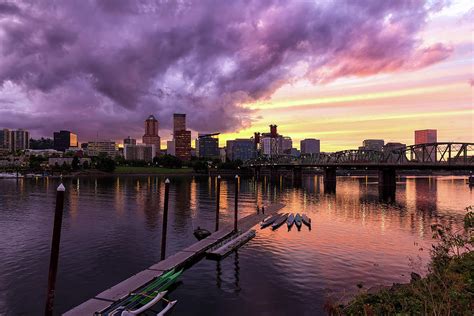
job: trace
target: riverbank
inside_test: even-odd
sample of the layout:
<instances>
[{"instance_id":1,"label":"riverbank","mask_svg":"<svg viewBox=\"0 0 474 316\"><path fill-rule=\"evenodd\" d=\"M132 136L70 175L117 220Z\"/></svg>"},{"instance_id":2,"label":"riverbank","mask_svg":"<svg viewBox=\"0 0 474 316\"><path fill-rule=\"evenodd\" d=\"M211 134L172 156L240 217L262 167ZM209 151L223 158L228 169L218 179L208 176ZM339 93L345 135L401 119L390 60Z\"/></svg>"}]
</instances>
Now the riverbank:
<instances>
[{"instance_id":1,"label":"riverbank","mask_svg":"<svg viewBox=\"0 0 474 316\"><path fill-rule=\"evenodd\" d=\"M326 304L326 308L329 315L471 315L474 308L474 253L473 249L474 243L473 229L474 225L474 213L470 206L464 220L465 232L451 232L450 228L435 224L431 226L434 238L439 241L431 248L431 261L428 267L428 274L423 277L416 273L412 273L410 283L404 284L394 284L390 286L381 286L363 290L347 303L338 305L333 303ZM362 289L362 284L358 285Z\"/></svg>"},{"instance_id":2,"label":"riverbank","mask_svg":"<svg viewBox=\"0 0 474 316\"><path fill-rule=\"evenodd\" d=\"M191 168L172 168L150 167L133 167L119 166L110 174L119 175L196 175L197 173Z\"/></svg>"}]
</instances>

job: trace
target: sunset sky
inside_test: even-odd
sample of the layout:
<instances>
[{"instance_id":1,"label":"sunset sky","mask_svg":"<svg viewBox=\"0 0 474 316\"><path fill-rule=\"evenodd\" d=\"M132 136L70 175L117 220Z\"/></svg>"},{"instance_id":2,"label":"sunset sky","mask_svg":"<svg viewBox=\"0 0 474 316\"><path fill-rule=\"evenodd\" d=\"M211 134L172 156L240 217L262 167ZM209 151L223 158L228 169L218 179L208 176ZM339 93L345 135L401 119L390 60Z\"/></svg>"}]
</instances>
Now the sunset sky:
<instances>
[{"instance_id":1,"label":"sunset sky","mask_svg":"<svg viewBox=\"0 0 474 316\"><path fill-rule=\"evenodd\" d=\"M438 141L474 141L473 85L474 81L474 4L471 0L448 1L399 0L395 1L366 0L356 1L189 1L173 2L116 0L112 1L14 1L0 2L0 128L29 128L33 137L51 136L54 130L67 129L77 133L81 142L98 137L119 140L129 135L141 140L144 119L151 113L159 119L163 146L169 138L173 111L186 113L193 138L200 132L221 132L221 146L228 139L250 137L255 131L266 132L269 124L277 124L280 134L291 136L296 148L302 138L319 138L323 152L359 147L363 139L378 138L412 144L414 129L434 128L438 130Z\"/></svg>"}]
</instances>

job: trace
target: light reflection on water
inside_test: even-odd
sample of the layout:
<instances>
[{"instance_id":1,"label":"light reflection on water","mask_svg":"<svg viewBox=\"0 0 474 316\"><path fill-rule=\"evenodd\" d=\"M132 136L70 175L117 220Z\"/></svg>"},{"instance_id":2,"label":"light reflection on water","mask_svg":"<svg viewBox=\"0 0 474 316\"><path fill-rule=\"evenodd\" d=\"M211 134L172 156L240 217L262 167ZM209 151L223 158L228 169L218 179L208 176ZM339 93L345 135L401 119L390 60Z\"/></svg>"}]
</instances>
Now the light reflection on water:
<instances>
[{"instance_id":1,"label":"light reflection on water","mask_svg":"<svg viewBox=\"0 0 474 316\"><path fill-rule=\"evenodd\" d=\"M336 195L324 195L321 177L309 176L303 178L301 186L297 188L283 178L273 184L267 179L257 183L251 179L242 179L240 183L240 217L255 212L255 201L286 203L286 212L305 212L312 218L312 230L294 228L289 233L284 225L277 231L259 230L256 238L220 263L202 260L183 274L182 282L170 296L180 300L172 315L240 315L244 313L251 315L313 315L322 313L327 294L339 296L356 291L356 284L362 282L365 287L409 280L409 258L419 257L426 263L431 240L430 225L435 222L458 227L462 224L463 208L473 203L473 193L461 177L409 177L398 183L395 203L388 204L379 201L377 181L369 177L339 177ZM112 177L64 180L67 190L55 311L63 312L159 260L164 179L159 177ZM0 314L38 314L42 312L46 284L55 195L58 179L0 180L0 254ZM171 183L167 255L173 254L194 242L192 231L196 226L214 228L216 178L200 177L174 177ZM221 188L221 221L229 222L233 219L234 180L223 178Z\"/></svg>"}]
</instances>

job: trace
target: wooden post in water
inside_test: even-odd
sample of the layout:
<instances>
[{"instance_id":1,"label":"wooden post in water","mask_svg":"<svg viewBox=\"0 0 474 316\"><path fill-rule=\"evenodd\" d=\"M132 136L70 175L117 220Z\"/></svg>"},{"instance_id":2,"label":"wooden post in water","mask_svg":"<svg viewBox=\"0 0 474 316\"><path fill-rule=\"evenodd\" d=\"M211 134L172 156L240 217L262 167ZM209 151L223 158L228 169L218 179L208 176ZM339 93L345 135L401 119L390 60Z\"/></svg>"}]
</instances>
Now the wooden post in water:
<instances>
[{"instance_id":1,"label":"wooden post in water","mask_svg":"<svg viewBox=\"0 0 474 316\"><path fill-rule=\"evenodd\" d=\"M215 227L215 231L218 231L219 227L219 221L220 203L220 194L221 176L219 175L217 176L216 193L216 212Z\"/></svg>"},{"instance_id":2,"label":"wooden post in water","mask_svg":"<svg viewBox=\"0 0 474 316\"><path fill-rule=\"evenodd\" d=\"M162 232L161 245L161 260L165 260L166 246L167 224L168 216L168 210L169 192L169 188L170 180L166 178L165 183L164 203L163 222Z\"/></svg>"},{"instance_id":3,"label":"wooden post in water","mask_svg":"<svg viewBox=\"0 0 474 316\"><path fill-rule=\"evenodd\" d=\"M239 181L239 177L237 174L235 177L235 192L234 217L234 232L237 232L238 212L238 201Z\"/></svg>"},{"instance_id":4,"label":"wooden post in water","mask_svg":"<svg viewBox=\"0 0 474 316\"><path fill-rule=\"evenodd\" d=\"M52 241L49 270L47 295L45 307L45 315L49 316L53 315L54 300L56 279L57 274L59 253L62 221L64 205L65 186L61 183L57 189L55 212L54 221Z\"/></svg>"}]
</instances>

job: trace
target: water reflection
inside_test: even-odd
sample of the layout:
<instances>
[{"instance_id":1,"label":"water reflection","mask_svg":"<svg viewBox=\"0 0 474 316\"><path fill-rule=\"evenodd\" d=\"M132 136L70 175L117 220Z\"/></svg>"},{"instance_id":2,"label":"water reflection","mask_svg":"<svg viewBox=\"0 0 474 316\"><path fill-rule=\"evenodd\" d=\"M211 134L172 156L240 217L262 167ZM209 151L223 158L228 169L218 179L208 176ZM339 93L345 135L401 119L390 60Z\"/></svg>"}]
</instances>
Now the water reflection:
<instances>
[{"instance_id":1,"label":"water reflection","mask_svg":"<svg viewBox=\"0 0 474 316\"><path fill-rule=\"evenodd\" d=\"M218 263L203 260L183 275L183 284L171 294L184 303L173 310L173 315L187 315L203 308L210 315L222 315L230 310L235 314L264 315L278 306L283 313L321 314L326 290L337 291L351 288L359 281L369 284L403 282L409 274L407 256L428 258L427 252L418 249L428 249L431 241L430 224L441 223L457 228L462 226L463 208L473 203L473 194L461 177L410 177L398 179L396 195L389 201L380 201L377 180L370 177L338 177L336 194L324 194L321 176L302 176L301 187L294 188L292 177L280 177L272 182L265 176L259 179L241 177L239 185L239 217L254 214L256 205L278 202L286 204L286 212L305 213L312 218L312 230L300 229L258 230L258 236L237 252ZM58 284L57 312L62 312L158 261L164 193L164 179L159 177L98 178L64 179L67 192ZM0 263L0 292L7 299L0 298L0 314L39 314L44 296L55 192L59 179L0 180L0 226L2 259ZM171 179L167 254L171 255L195 242L192 229L198 225L212 230L215 224L216 177L176 177ZM224 177L221 182L220 223L232 224L235 187L233 177ZM24 296L30 297L31 304L24 304Z\"/></svg>"}]
</instances>

